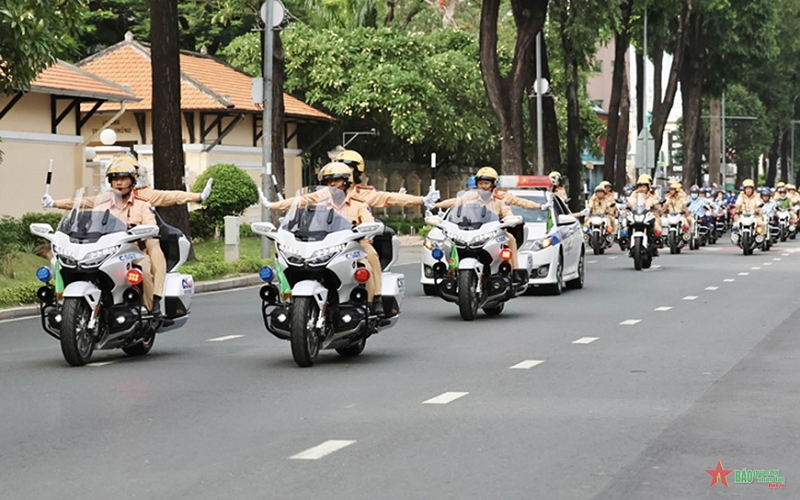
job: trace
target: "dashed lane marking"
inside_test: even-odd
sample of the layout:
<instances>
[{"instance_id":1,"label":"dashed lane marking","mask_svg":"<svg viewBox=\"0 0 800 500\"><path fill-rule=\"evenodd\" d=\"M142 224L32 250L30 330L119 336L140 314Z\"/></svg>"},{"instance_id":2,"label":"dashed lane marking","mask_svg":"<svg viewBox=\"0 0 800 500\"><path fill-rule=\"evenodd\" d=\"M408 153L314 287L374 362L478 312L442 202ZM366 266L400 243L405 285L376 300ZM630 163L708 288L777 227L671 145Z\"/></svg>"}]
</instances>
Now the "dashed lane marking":
<instances>
[{"instance_id":1,"label":"dashed lane marking","mask_svg":"<svg viewBox=\"0 0 800 500\"><path fill-rule=\"evenodd\" d=\"M697 299L699 297L697 296L684 296L682 300L688 301L692 301Z\"/></svg>"},{"instance_id":2,"label":"dashed lane marking","mask_svg":"<svg viewBox=\"0 0 800 500\"><path fill-rule=\"evenodd\" d=\"M706 287L705 290L714 291L714 290L718 290L719 287L713 286L708 286L710 287Z\"/></svg>"},{"instance_id":3,"label":"dashed lane marking","mask_svg":"<svg viewBox=\"0 0 800 500\"><path fill-rule=\"evenodd\" d=\"M751 273L747 272L740 272L739 275L742 276L747 276Z\"/></svg>"},{"instance_id":4,"label":"dashed lane marking","mask_svg":"<svg viewBox=\"0 0 800 500\"><path fill-rule=\"evenodd\" d=\"M617 256L612 256L608 257L608 260L614 260L618 258Z\"/></svg>"},{"instance_id":5,"label":"dashed lane marking","mask_svg":"<svg viewBox=\"0 0 800 500\"><path fill-rule=\"evenodd\" d=\"M354 440L328 440L328 441L299 453L290 457L290 459L309 460L317 460L353 444L357 442Z\"/></svg>"},{"instance_id":6,"label":"dashed lane marking","mask_svg":"<svg viewBox=\"0 0 800 500\"><path fill-rule=\"evenodd\" d=\"M421 404L447 404L469 394L469 392L447 392L440 395L425 401Z\"/></svg>"},{"instance_id":7,"label":"dashed lane marking","mask_svg":"<svg viewBox=\"0 0 800 500\"><path fill-rule=\"evenodd\" d=\"M661 306L656 308L655 307L654 311L663 312L671 310L674 307L668 306Z\"/></svg>"},{"instance_id":8,"label":"dashed lane marking","mask_svg":"<svg viewBox=\"0 0 800 500\"><path fill-rule=\"evenodd\" d=\"M544 363L544 360L526 360L510 367L510 369L529 369L541 364Z\"/></svg>"},{"instance_id":9,"label":"dashed lane marking","mask_svg":"<svg viewBox=\"0 0 800 500\"><path fill-rule=\"evenodd\" d=\"M586 262L592 264L594 263L596 263L599 261L595 260L591 260L589 261Z\"/></svg>"},{"instance_id":10,"label":"dashed lane marking","mask_svg":"<svg viewBox=\"0 0 800 500\"><path fill-rule=\"evenodd\" d=\"M623 321L618 324L627 326L630 325L634 325L642 321L639 319L630 319Z\"/></svg>"},{"instance_id":11,"label":"dashed lane marking","mask_svg":"<svg viewBox=\"0 0 800 500\"><path fill-rule=\"evenodd\" d=\"M766 262L761 265L763 266L770 266L773 264L770 262Z\"/></svg>"},{"instance_id":12,"label":"dashed lane marking","mask_svg":"<svg viewBox=\"0 0 800 500\"><path fill-rule=\"evenodd\" d=\"M572 342L572 344L588 344L593 342L599 339L600 338L592 337L584 337L579 339Z\"/></svg>"},{"instance_id":13,"label":"dashed lane marking","mask_svg":"<svg viewBox=\"0 0 800 500\"><path fill-rule=\"evenodd\" d=\"M207 342L220 342L235 339L244 337L244 335L227 335L229 336L225 336L216 338L208 339Z\"/></svg>"},{"instance_id":14,"label":"dashed lane marking","mask_svg":"<svg viewBox=\"0 0 800 500\"><path fill-rule=\"evenodd\" d=\"M89 363L85 366L92 367L99 367L112 364L115 362L113 361L106 361L104 362L99 362Z\"/></svg>"},{"instance_id":15,"label":"dashed lane marking","mask_svg":"<svg viewBox=\"0 0 800 500\"><path fill-rule=\"evenodd\" d=\"M772 261L781 261L782 259L777 257L772 259L774 260Z\"/></svg>"},{"instance_id":16,"label":"dashed lane marking","mask_svg":"<svg viewBox=\"0 0 800 500\"><path fill-rule=\"evenodd\" d=\"M755 266L756 267L751 267L751 270L761 270L761 267Z\"/></svg>"},{"instance_id":17,"label":"dashed lane marking","mask_svg":"<svg viewBox=\"0 0 800 500\"><path fill-rule=\"evenodd\" d=\"M735 282L735 279L725 279L722 281L727 282Z\"/></svg>"}]
</instances>

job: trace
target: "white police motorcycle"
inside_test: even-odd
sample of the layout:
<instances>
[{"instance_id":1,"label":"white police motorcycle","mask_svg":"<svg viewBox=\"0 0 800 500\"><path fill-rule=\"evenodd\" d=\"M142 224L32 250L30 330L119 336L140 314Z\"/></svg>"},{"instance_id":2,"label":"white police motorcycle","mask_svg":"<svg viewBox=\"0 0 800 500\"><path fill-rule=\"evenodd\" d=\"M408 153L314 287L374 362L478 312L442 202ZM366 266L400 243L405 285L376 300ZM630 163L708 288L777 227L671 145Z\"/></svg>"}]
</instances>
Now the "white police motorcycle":
<instances>
[{"instance_id":1,"label":"white police motorcycle","mask_svg":"<svg viewBox=\"0 0 800 500\"><path fill-rule=\"evenodd\" d=\"M366 223L353 227L351 222L336 211L345 203L345 193L340 189L318 186L298 193L277 231L272 223L260 222L250 224L253 232L274 241L276 248L276 269L264 266L259 274L266 283L260 290L262 314L266 329L277 338L290 341L293 359L301 367L312 366L321 349L334 349L342 356L358 356L364 349L369 336L396 325L405 292L405 276L390 272L399 255L399 242L391 229L387 230L382 222ZM363 238L372 238L383 268L372 272L382 272L382 297L386 318L380 318L370 312L366 286L371 274L363 262L367 254L360 243Z\"/></svg>"},{"instance_id":2,"label":"white police motorcycle","mask_svg":"<svg viewBox=\"0 0 800 500\"><path fill-rule=\"evenodd\" d=\"M106 208L113 203L122 203L119 193L113 190L96 196L83 196L95 188L81 188L75 195L72 207L64 216L55 232L49 224L31 224L30 232L49 241L53 252L54 270L44 266L37 271L37 278L45 284L37 291L43 330L60 341L63 356L71 366L82 366L89 362L94 350L120 348L130 356L145 355L153 348L156 333L180 327L188 320L194 289L192 276L176 272L189 256L190 242L180 231L162 222L158 225L141 225L129 228ZM139 245L143 240L160 236L160 244L166 258L168 273L164 283L162 313L156 317L142 307L143 272L138 264L145 256Z\"/></svg>"},{"instance_id":3,"label":"white police motorcycle","mask_svg":"<svg viewBox=\"0 0 800 500\"><path fill-rule=\"evenodd\" d=\"M451 248L451 254L446 256L441 248L433 248L432 255L438 261L433 268L438 293L445 301L458 303L461 319L472 321L480 308L489 316L499 315L503 310L505 302L524 293L529 280L530 264L526 259L525 269L517 270L518 279L514 279L511 263L513 254L506 244L510 238L503 229L521 224L524 219L520 216L508 216L501 221L490 191L475 190L466 192L457 198L454 206L443 217L430 215L425 220L426 224L439 228L443 232L447 247Z\"/></svg>"},{"instance_id":4,"label":"white police motorcycle","mask_svg":"<svg viewBox=\"0 0 800 500\"><path fill-rule=\"evenodd\" d=\"M655 220L655 214L644 205L633 205L628 213L628 225L631 235L630 251L629 254L634 260L634 266L635 270L650 269L655 252L655 248L659 243L659 237L651 238L651 236L654 232Z\"/></svg>"},{"instance_id":5,"label":"white police motorcycle","mask_svg":"<svg viewBox=\"0 0 800 500\"><path fill-rule=\"evenodd\" d=\"M762 232L762 228L756 225L756 215L753 213L743 213L739 215L738 226L738 232L733 232L731 236L732 243L738 245L743 251L743 255L751 255L756 247L764 243L765 236Z\"/></svg>"}]
</instances>

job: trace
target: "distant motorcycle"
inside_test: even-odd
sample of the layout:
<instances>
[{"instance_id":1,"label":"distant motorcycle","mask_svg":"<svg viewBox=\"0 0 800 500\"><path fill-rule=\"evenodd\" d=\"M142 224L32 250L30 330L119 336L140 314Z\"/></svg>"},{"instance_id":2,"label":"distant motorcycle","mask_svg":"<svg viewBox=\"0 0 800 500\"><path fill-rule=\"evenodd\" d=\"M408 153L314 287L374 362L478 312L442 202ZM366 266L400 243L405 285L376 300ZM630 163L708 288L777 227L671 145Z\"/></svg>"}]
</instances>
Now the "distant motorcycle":
<instances>
[{"instance_id":1,"label":"distant motorcycle","mask_svg":"<svg viewBox=\"0 0 800 500\"><path fill-rule=\"evenodd\" d=\"M654 249L658 242L652 237L655 220L655 215L643 205L634 205L628 213L628 223L631 233L631 242L630 255L634 261L634 266L635 270L650 269L654 255Z\"/></svg>"}]
</instances>

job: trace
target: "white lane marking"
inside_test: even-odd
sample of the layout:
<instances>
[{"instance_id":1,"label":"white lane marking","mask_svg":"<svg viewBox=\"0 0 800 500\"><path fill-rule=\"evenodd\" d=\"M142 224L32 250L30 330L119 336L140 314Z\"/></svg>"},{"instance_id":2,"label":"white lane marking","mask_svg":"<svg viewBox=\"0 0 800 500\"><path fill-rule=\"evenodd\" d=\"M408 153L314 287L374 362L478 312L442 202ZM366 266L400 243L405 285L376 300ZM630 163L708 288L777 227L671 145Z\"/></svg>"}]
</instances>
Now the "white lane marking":
<instances>
[{"instance_id":1,"label":"white lane marking","mask_svg":"<svg viewBox=\"0 0 800 500\"><path fill-rule=\"evenodd\" d=\"M706 287L705 290L709 290L711 291L718 290L719 287L713 286L708 286L710 287Z\"/></svg>"},{"instance_id":2,"label":"white lane marking","mask_svg":"<svg viewBox=\"0 0 800 500\"><path fill-rule=\"evenodd\" d=\"M783 253L780 255L784 256L788 256L790 254L786 253Z\"/></svg>"},{"instance_id":3,"label":"white lane marking","mask_svg":"<svg viewBox=\"0 0 800 500\"><path fill-rule=\"evenodd\" d=\"M618 258L617 256L612 256L608 257L608 260L614 260Z\"/></svg>"},{"instance_id":4,"label":"white lane marking","mask_svg":"<svg viewBox=\"0 0 800 500\"><path fill-rule=\"evenodd\" d=\"M324 457L336 451L356 443L356 440L329 440L321 444L289 457L290 459L311 460L316 460Z\"/></svg>"},{"instance_id":5,"label":"white lane marking","mask_svg":"<svg viewBox=\"0 0 800 500\"><path fill-rule=\"evenodd\" d=\"M740 272L739 275L742 276L747 276L751 273L747 272Z\"/></svg>"},{"instance_id":6,"label":"white lane marking","mask_svg":"<svg viewBox=\"0 0 800 500\"><path fill-rule=\"evenodd\" d=\"M734 279L725 279L722 281L727 282L733 282L736 280Z\"/></svg>"},{"instance_id":7,"label":"white lane marking","mask_svg":"<svg viewBox=\"0 0 800 500\"><path fill-rule=\"evenodd\" d=\"M38 313L34 316L29 316L17 318L8 319L4 320L0 320L0 324L2 324L26 320L39 319L40 315Z\"/></svg>"},{"instance_id":8,"label":"white lane marking","mask_svg":"<svg viewBox=\"0 0 800 500\"><path fill-rule=\"evenodd\" d=\"M592 263L596 263L599 261L595 260L591 260L586 262L592 264Z\"/></svg>"},{"instance_id":9,"label":"white lane marking","mask_svg":"<svg viewBox=\"0 0 800 500\"><path fill-rule=\"evenodd\" d=\"M772 259L774 260L772 261L781 261L782 259L777 257Z\"/></svg>"},{"instance_id":10,"label":"white lane marking","mask_svg":"<svg viewBox=\"0 0 800 500\"><path fill-rule=\"evenodd\" d=\"M751 270L760 270L761 268L762 267L757 267L757 266L755 267L751 267Z\"/></svg>"},{"instance_id":11,"label":"white lane marking","mask_svg":"<svg viewBox=\"0 0 800 500\"><path fill-rule=\"evenodd\" d=\"M681 300L690 301L695 300L699 297L697 296L686 296Z\"/></svg>"},{"instance_id":12,"label":"white lane marking","mask_svg":"<svg viewBox=\"0 0 800 500\"><path fill-rule=\"evenodd\" d=\"M667 311L671 310L673 308L670 306L662 306L655 308L654 311L664 312Z\"/></svg>"},{"instance_id":13,"label":"white lane marking","mask_svg":"<svg viewBox=\"0 0 800 500\"><path fill-rule=\"evenodd\" d=\"M263 286L263 283L261 284L244 287L224 290L219 290L203 292L196 292L196 295L201 296L207 296L219 294L226 293L249 290L261 287Z\"/></svg>"},{"instance_id":14,"label":"white lane marking","mask_svg":"<svg viewBox=\"0 0 800 500\"><path fill-rule=\"evenodd\" d=\"M87 364L86 366L93 367L99 367L107 365L112 364L115 362L113 361L108 361L104 362L96 362Z\"/></svg>"},{"instance_id":15,"label":"white lane marking","mask_svg":"<svg viewBox=\"0 0 800 500\"><path fill-rule=\"evenodd\" d=\"M469 392L447 392L440 395L425 401L421 404L447 404L451 402L469 394Z\"/></svg>"},{"instance_id":16,"label":"white lane marking","mask_svg":"<svg viewBox=\"0 0 800 500\"><path fill-rule=\"evenodd\" d=\"M529 369L534 367L540 364L544 363L544 360L526 360L510 367L510 369Z\"/></svg>"},{"instance_id":17,"label":"white lane marking","mask_svg":"<svg viewBox=\"0 0 800 500\"><path fill-rule=\"evenodd\" d=\"M723 249L721 248L711 248L707 247L705 248L701 248L701 250L708 251L712 251L712 252L716 251L720 251Z\"/></svg>"},{"instance_id":18,"label":"white lane marking","mask_svg":"<svg viewBox=\"0 0 800 500\"><path fill-rule=\"evenodd\" d=\"M658 269L662 267L661 265L651 265L651 269Z\"/></svg>"},{"instance_id":19,"label":"white lane marking","mask_svg":"<svg viewBox=\"0 0 800 500\"><path fill-rule=\"evenodd\" d=\"M595 337L584 337L579 339L572 342L572 344L589 344L599 339Z\"/></svg>"},{"instance_id":20,"label":"white lane marking","mask_svg":"<svg viewBox=\"0 0 800 500\"><path fill-rule=\"evenodd\" d=\"M639 319L628 319L618 324L623 325L634 325L642 321Z\"/></svg>"},{"instance_id":21,"label":"white lane marking","mask_svg":"<svg viewBox=\"0 0 800 500\"><path fill-rule=\"evenodd\" d=\"M207 342L220 342L244 337L244 335L227 335L229 336L225 336L216 338L208 339Z\"/></svg>"},{"instance_id":22,"label":"white lane marking","mask_svg":"<svg viewBox=\"0 0 800 500\"><path fill-rule=\"evenodd\" d=\"M773 264L770 262L766 262L761 265L763 266L770 266Z\"/></svg>"}]
</instances>

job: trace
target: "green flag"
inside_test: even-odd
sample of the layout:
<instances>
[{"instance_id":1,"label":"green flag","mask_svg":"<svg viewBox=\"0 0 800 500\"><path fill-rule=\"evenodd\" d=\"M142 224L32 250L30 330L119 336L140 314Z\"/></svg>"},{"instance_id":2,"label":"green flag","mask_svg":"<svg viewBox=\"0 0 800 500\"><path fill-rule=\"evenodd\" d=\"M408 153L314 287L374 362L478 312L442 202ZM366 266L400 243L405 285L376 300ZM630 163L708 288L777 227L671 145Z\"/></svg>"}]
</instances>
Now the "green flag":
<instances>
[{"instance_id":1,"label":"green flag","mask_svg":"<svg viewBox=\"0 0 800 500\"><path fill-rule=\"evenodd\" d=\"M60 297L64 290L64 283L62 277L60 273L60 263L56 260L55 269L55 294Z\"/></svg>"},{"instance_id":2,"label":"green flag","mask_svg":"<svg viewBox=\"0 0 800 500\"><path fill-rule=\"evenodd\" d=\"M554 224L553 225L552 214L552 210L548 210L548 214L546 224L546 231L548 234L551 230Z\"/></svg>"},{"instance_id":3,"label":"green flag","mask_svg":"<svg viewBox=\"0 0 800 500\"><path fill-rule=\"evenodd\" d=\"M279 291L281 295L285 297L291 294L291 287L287 279L279 262L276 259L275 266L279 281Z\"/></svg>"},{"instance_id":4,"label":"green flag","mask_svg":"<svg viewBox=\"0 0 800 500\"><path fill-rule=\"evenodd\" d=\"M459 264L459 258L457 250L455 244L453 244L450 255L448 263L448 271L458 268Z\"/></svg>"}]
</instances>

